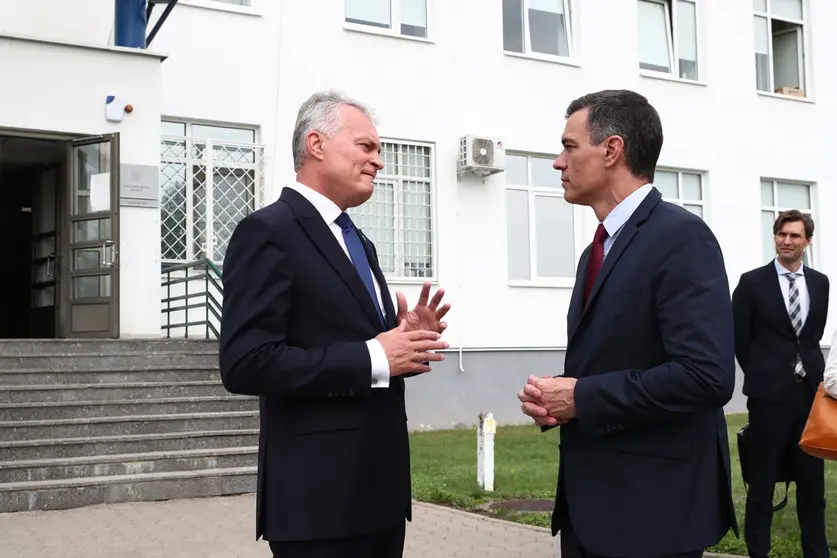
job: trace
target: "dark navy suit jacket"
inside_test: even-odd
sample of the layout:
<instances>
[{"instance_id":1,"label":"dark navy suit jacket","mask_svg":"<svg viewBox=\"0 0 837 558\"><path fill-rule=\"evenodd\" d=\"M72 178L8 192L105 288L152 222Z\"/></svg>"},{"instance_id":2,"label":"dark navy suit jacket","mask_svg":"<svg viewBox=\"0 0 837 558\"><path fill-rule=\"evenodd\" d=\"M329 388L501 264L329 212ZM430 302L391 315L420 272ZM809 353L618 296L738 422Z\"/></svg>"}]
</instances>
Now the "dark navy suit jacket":
<instances>
[{"instance_id":1,"label":"dark navy suit jacket","mask_svg":"<svg viewBox=\"0 0 837 558\"><path fill-rule=\"evenodd\" d=\"M372 243L361 235L371 267L380 287L388 323L383 327L371 299L353 265L315 207L299 193L285 187L278 201L242 219L231 237L223 269L224 295L220 345L220 372L225 388L233 393L260 396L260 430L257 509L257 536L269 541L306 541L357 536L396 527L411 516L410 458L402 378L391 378L389 387L372 389L371 361L366 341L395 326L395 310Z\"/></svg>"},{"instance_id":2,"label":"dark navy suit jacket","mask_svg":"<svg viewBox=\"0 0 837 558\"><path fill-rule=\"evenodd\" d=\"M735 319L735 337L736 355L744 375L743 393L754 400L768 402L782 401L792 392L793 376L797 355L801 357L806 374L805 380L814 394L823 379L825 361L820 345L827 319L830 284L827 276L806 266L803 271L810 301L808 315L799 336L795 332L785 304L780 282L787 280L778 276L775 259L766 265L744 273L733 293L732 299Z\"/></svg>"},{"instance_id":3,"label":"dark navy suit jacket","mask_svg":"<svg viewBox=\"0 0 837 558\"><path fill-rule=\"evenodd\" d=\"M577 418L560 428L560 462L557 503L566 498L566 508L556 505L552 526L554 535L565 523L568 510L576 536L587 551L601 556L651 556L677 554L703 549L718 542L731 527L738 533L731 493L729 448L723 406L731 399L734 383L733 319L728 281L720 247L707 225L698 217L676 205L664 202L658 190L652 189L617 235L597 278L585 308L583 298L589 247L581 257L568 315L568 342L564 375L578 379L575 390Z\"/></svg>"}]
</instances>

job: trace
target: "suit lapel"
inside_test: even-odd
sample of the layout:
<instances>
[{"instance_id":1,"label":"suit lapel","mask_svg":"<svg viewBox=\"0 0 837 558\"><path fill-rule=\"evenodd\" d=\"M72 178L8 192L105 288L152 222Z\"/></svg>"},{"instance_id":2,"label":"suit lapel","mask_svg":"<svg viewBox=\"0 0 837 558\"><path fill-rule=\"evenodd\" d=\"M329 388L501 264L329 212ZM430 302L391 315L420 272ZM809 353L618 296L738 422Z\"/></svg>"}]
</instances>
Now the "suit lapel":
<instances>
[{"instance_id":1,"label":"suit lapel","mask_svg":"<svg viewBox=\"0 0 837 558\"><path fill-rule=\"evenodd\" d=\"M812 321L812 317L817 313L822 306L817 304L820 299L820 284L818 278L812 273L810 268L805 267L804 272L809 301L809 307L807 317L800 333L800 337Z\"/></svg>"},{"instance_id":2,"label":"suit lapel","mask_svg":"<svg viewBox=\"0 0 837 558\"><path fill-rule=\"evenodd\" d=\"M602 286L638 231L638 227L647 219L653 209L661 199L661 195L658 190L652 189L624 225L615 240L603 262L599 273L593 285L588 301L582 313L582 317L593 304Z\"/></svg>"},{"instance_id":3,"label":"suit lapel","mask_svg":"<svg viewBox=\"0 0 837 558\"><path fill-rule=\"evenodd\" d=\"M382 325L369 294L364 285L354 266L315 207L300 194L292 189L284 188L279 199L291 206L301 226L327 262L337 273L361 306L364 312L378 330L382 330Z\"/></svg>"},{"instance_id":4,"label":"suit lapel","mask_svg":"<svg viewBox=\"0 0 837 558\"><path fill-rule=\"evenodd\" d=\"M385 331L396 327L396 314L385 277L380 267L376 252L371 242L363 233L359 228L358 232L364 247L373 274L378 284L381 291L381 298L384 304L385 322Z\"/></svg>"},{"instance_id":5,"label":"suit lapel","mask_svg":"<svg viewBox=\"0 0 837 558\"><path fill-rule=\"evenodd\" d=\"M781 283L783 279L777 272L774 261L772 261L764 268L767 281L770 301L780 316L784 317L782 322L791 334L796 336L796 334L786 305ZM810 283L808 283L809 296L810 298Z\"/></svg>"},{"instance_id":6,"label":"suit lapel","mask_svg":"<svg viewBox=\"0 0 837 558\"><path fill-rule=\"evenodd\" d=\"M568 345L571 340L579 324L584 308L584 301L583 299L587 266L591 249L589 246L583 253L580 259L576 275L575 283L570 302L568 313Z\"/></svg>"}]
</instances>

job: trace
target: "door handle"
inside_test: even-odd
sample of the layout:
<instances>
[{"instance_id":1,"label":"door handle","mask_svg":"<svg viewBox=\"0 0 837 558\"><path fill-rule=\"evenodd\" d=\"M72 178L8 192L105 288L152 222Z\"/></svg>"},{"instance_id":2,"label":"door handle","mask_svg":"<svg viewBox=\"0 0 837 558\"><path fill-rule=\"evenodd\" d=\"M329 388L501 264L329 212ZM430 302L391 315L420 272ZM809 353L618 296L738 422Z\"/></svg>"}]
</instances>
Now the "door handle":
<instances>
[{"instance_id":1,"label":"door handle","mask_svg":"<svg viewBox=\"0 0 837 558\"><path fill-rule=\"evenodd\" d=\"M102 261L101 263L103 268L107 268L115 266L116 256L116 250L114 241L109 240L104 242L102 246ZM110 248L110 259L107 258L108 248Z\"/></svg>"},{"instance_id":2,"label":"door handle","mask_svg":"<svg viewBox=\"0 0 837 558\"><path fill-rule=\"evenodd\" d=\"M55 259L55 254L53 253L46 257L46 277L54 277L53 263Z\"/></svg>"}]
</instances>

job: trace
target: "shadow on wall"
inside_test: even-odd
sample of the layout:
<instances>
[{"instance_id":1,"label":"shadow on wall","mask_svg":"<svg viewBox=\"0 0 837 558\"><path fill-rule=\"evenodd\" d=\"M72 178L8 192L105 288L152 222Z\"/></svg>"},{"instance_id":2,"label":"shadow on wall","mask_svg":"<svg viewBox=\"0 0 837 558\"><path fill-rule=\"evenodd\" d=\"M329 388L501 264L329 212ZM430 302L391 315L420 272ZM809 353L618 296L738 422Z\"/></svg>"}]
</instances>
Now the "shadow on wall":
<instances>
[{"instance_id":1,"label":"shadow on wall","mask_svg":"<svg viewBox=\"0 0 837 558\"><path fill-rule=\"evenodd\" d=\"M501 351L467 352L463 354L463 372L459 372L459 355L455 352L447 352L445 361L434 367L433 372L406 380L406 396L409 425L410 430L445 429L476 426L480 412L492 411L499 425L530 424L531 420L521 413L517 394L530 374L547 375L563 374L565 354L563 350L549 351ZM746 399L742 393L743 375L736 363L736 385L732 400L724 407L727 413L746 412Z\"/></svg>"}]
</instances>

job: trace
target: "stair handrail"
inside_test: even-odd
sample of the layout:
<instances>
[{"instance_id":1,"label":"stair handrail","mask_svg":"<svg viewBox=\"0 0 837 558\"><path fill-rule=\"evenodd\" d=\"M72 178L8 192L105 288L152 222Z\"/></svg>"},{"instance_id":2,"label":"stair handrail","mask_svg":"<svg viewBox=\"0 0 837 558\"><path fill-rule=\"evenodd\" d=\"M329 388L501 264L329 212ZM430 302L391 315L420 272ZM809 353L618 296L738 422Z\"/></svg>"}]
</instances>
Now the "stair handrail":
<instances>
[{"instance_id":1,"label":"stair handrail","mask_svg":"<svg viewBox=\"0 0 837 558\"><path fill-rule=\"evenodd\" d=\"M189 327L204 326L204 337L208 339L220 337L219 330L222 311L223 289L223 277L222 268L208 258L204 258L193 261L161 265L162 281L160 285L166 289L166 293L161 302L161 312L166 316L166 323L161 326L166 338L171 338L173 330L183 329L185 338L189 338ZM202 309L205 317L201 320L189 320L189 310ZM189 287L197 281L203 281L203 291L190 294ZM171 323L172 314L178 311L184 312L185 318L181 323ZM172 286L183 284L186 293L172 296ZM173 273L183 272L185 276L172 278ZM216 297L210 286L216 291L220 297ZM194 299L199 299L198 302L190 302ZM192 273L197 269L199 273Z\"/></svg>"}]
</instances>

